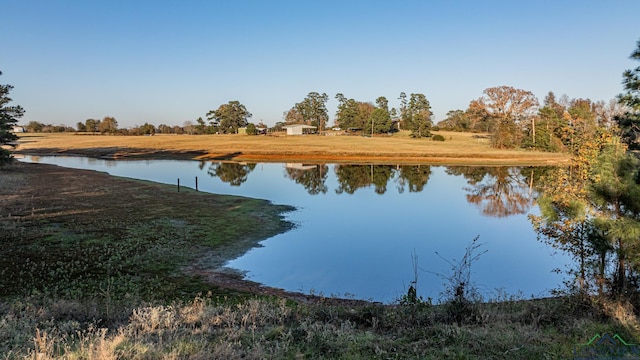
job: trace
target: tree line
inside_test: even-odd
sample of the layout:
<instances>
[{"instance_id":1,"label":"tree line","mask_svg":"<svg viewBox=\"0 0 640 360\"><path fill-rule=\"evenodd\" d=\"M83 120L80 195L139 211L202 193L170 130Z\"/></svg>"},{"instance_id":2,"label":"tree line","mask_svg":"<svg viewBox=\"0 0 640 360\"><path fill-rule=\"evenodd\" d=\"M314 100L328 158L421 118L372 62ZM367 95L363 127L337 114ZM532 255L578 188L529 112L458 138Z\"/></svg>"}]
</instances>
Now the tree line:
<instances>
[{"instance_id":1,"label":"tree line","mask_svg":"<svg viewBox=\"0 0 640 360\"><path fill-rule=\"evenodd\" d=\"M438 128L443 130L491 133L494 148L530 148L547 151L571 151L576 149L582 141L589 141L597 132L614 131L615 119L627 112L627 106L616 99L608 103L586 99L571 99L565 94L558 99L553 92L549 92L540 107L538 100L531 92L506 86L485 89L482 97L471 101L466 110L453 110L448 112L446 118L438 124Z\"/></svg>"},{"instance_id":2,"label":"tree line","mask_svg":"<svg viewBox=\"0 0 640 360\"><path fill-rule=\"evenodd\" d=\"M414 138L430 137L432 130L442 130L491 133L493 147L506 149L518 147L557 152L573 152L584 141L589 141L597 133L611 130L616 124L626 129L626 138L635 142L638 125L627 120L632 113L630 106L621 99L608 102L585 99L572 99L565 95L558 98L553 92L549 92L540 107L538 99L529 91L506 86L486 88L482 96L471 101L466 110L450 110L444 119L434 126L431 106L425 94L400 92L398 108L390 108L387 97L381 96L373 102L362 101L350 98L341 93L335 95L338 105L332 127L365 135L387 134L407 129ZM243 104L235 100L222 105L193 121L185 121L182 126L156 125L147 123L130 128L119 128L117 120L110 116L78 122L75 129L67 126L54 126L31 121L24 127L27 132L67 132L71 131L123 135L182 134L196 135L211 134L236 134L240 128L245 128L247 134L254 135L266 130L282 132L285 125L300 124L315 126L320 134L328 127L329 115L326 105L329 98L326 93L310 92L305 98L283 113L283 120L269 128L263 123L254 124L249 122L252 115Z\"/></svg>"},{"instance_id":3,"label":"tree line","mask_svg":"<svg viewBox=\"0 0 640 360\"><path fill-rule=\"evenodd\" d=\"M346 130L353 130L365 135L384 134L406 129L416 138L430 137L432 130L466 131L490 133L494 148L528 148L547 151L562 151L576 154L582 146L601 134L619 131L619 135L631 148L640 148L640 108L637 92L640 67L623 72L623 85L626 92L608 103L586 99L572 99L565 95L558 99L553 92L549 92L540 107L538 99L529 91L508 86L501 86L484 89L482 96L470 102L466 110L449 110L445 119L434 126L431 105L424 94L414 93L408 95L403 92L398 96L399 104L398 108L390 108L386 97L380 96L373 102L362 101L347 97L341 93L335 94L338 104L333 126ZM224 134L237 133L239 128L246 128L246 134L257 134L268 127L261 123L256 124L248 122L252 115L241 102L234 100L207 112L205 118L200 117L194 121L187 121L181 126L146 124L127 129L119 128L117 120L110 116L78 122L75 129L67 126L57 126L31 121L23 128L29 132L62 132L71 131L110 134L134 135L173 134ZM316 126L320 134L328 127L329 115L326 106L329 96L325 93L311 92L283 114L283 121L278 122L269 130L280 131L286 124L305 124ZM25 111L18 106L8 106L10 85L2 85L0 107L1 111L0 128L2 144L16 140L8 133ZM630 58L640 60L640 49L636 49Z\"/></svg>"}]
</instances>

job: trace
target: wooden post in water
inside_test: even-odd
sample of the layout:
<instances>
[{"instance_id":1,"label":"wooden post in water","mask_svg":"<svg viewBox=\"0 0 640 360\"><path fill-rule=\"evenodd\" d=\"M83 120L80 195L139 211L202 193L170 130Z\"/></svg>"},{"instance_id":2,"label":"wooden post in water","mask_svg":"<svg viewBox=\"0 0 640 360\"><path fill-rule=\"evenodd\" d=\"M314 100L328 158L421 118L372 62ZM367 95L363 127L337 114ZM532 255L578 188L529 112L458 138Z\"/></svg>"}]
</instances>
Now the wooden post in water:
<instances>
[{"instance_id":1,"label":"wooden post in water","mask_svg":"<svg viewBox=\"0 0 640 360\"><path fill-rule=\"evenodd\" d=\"M195 180L195 188L197 192L198 190L198 178L196 175Z\"/></svg>"},{"instance_id":2,"label":"wooden post in water","mask_svg":"<svg viewBox=\"0 0 640 360\"><path fill-rule=\"evenodd\" d=\"M179 193L180 191L180 180L178 177L177 182L177 189Z\"/></svg>"}]
</instances>

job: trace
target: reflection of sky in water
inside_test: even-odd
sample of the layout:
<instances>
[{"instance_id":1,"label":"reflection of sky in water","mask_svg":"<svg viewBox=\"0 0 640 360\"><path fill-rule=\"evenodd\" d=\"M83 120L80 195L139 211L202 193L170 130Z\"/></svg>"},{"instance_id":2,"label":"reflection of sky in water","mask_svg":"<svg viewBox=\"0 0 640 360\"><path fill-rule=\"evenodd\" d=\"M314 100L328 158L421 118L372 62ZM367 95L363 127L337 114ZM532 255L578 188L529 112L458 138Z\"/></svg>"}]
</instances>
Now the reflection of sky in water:
<instances>
[{"instance_id":1,"label":"reflection of sky in water","mask_svg":"<svg viewBox=\"0 0 640 360\"><path fill-rule=\"evenodd\" d=\"M375 193L373 186L361 187L352 194L335 192L339 185L334 165L329 165L325 183L328 189L325 194L309 195L306 189L289 178L283 164L257 164L241 186L233 186L207 174L211 164L194 161L147 160L139 161L110 161L64 157L40 157L38 162L105 171L114 175L175 184L178 178L183 186L194 187L197 175L200 191L268 199L275 203L293 205L300 210L288 214L286 218L299 225L295 229L262 242L263 247L253 249L243 256L229 262L228 266L245 271L251 280L288 290L338 295L352 294L357 298L389 302L403 294L413 277L411 255L414 250L420 267L418 289L420 295L438 299L444 281L433 273L449 274L450 266L434 252L449 260L460 260L466 248L476 236L480 235L481 250L488 250L472 267L472 279L483 293L490 296L500 287L510 293L522 292L526 296L546 296L549 290L560 285L561 277L551 272L555 268L563 268L569 260L538 241L526 213L501 218L484 216L479 206L467 202L469 184L463 176L447 175L445 167L432 166L428 182L421 192L398 191L398 176L391 178L383 195ZM534 206L528 213L539 211Z\"/></svg>"}]
</instances>

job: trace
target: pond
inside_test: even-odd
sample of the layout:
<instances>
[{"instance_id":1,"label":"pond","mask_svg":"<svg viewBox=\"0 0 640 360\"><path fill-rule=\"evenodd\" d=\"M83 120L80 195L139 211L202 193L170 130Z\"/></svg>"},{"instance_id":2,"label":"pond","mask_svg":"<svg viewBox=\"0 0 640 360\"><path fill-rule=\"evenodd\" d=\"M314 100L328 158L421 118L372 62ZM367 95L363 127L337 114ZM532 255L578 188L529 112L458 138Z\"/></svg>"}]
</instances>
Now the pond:
<instances>
[{"instance_id":1,"label":"pond","mask_svg":"<svg viewBox=\"0 0 640 360\"><path fill-rule=\"evenodd\" d=\"M179 179L182 186L194 187L197 177L199 191L266 199L275 203L294 206L298 209L285 217L297 225L293 230L265 240L241 257L228 262L227 266L245 273L248 279L285 290L386 302L394 302L405 294L416 273L412 260L417 259L418 295L438 301L454 265L459 262L476 236L481 245L476 254L481 255L471 266L473 284L487 299L508 294L529 297L543 297L562 284L563 274L553 270L563 269L571 263L570 258L538 240L527 214L537 214L535 176L545 168L406 165L263 163L254 164L225 162L173 160L102 160L78 157L26 156L21 160L108 172L113 175L173 184Z\"/></svg>"}]
</instances>

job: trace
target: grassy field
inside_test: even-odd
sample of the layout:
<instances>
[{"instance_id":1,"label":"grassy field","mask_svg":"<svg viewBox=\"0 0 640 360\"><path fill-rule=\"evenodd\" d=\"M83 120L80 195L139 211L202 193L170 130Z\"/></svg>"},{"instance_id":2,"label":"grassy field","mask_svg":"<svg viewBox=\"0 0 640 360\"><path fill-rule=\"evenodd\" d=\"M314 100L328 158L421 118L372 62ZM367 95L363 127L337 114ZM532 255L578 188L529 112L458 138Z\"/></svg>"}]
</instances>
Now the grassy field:
<instances>
[{"instance_id":1,"label":"grassy field","mask_svg":"<svg viewBox=\"0 0 640 360\"><path fill-rule=\"evenodd\" d=\"M172 157L250 161L296 161L400 163L475 164L492 165L542 165L568 163L569 157L565 154L521 150L499 150L491 147L489 137L485 134L437 132L446 138L445 142L410 138L407 133L403 132L392 136L371 137L353 136L257 136L235 135L203 135L197 136L179 135L131 136L79 135L70 133L52 134L21 134L17 151L23 153L56 154L79 154L88 156L117 158L124 157Z\"/></svg>"},{"instance_id":2,"label":"grassy field","mask_svg":"<svg viewBox=\"0 0 640 360\"><path fill-rule=\"evenodd\" d=\"M616 334L629 343L640 343L638 319L629 305L572 296L535 300L505 297L482 302L445 298L439 304L401 299L395 304L387 305L286 293L251 285L241 286L242 281L217 281L214 270L227 258L239 255L261 239L291 227L280 216L291 208L258 200L201 193L186 189L178 193L176 187L109 176L103 173L38 164L16 164L0 170L0 359L330 359L574 359L574 349L599 334Z\"/></svg>"}]
</instances>

